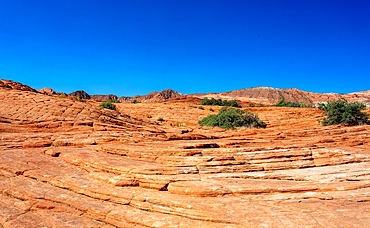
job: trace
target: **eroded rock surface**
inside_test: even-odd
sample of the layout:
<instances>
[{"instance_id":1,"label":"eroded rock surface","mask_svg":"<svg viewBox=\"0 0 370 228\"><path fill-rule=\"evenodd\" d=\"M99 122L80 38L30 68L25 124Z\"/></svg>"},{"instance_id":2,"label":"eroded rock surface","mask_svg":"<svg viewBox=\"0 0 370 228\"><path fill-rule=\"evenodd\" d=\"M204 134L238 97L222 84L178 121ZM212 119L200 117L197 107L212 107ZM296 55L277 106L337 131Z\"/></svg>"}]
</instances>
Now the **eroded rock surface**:
<instances>
[{"instance_id":1,"label":"eroded rock surface","mask_svg":"<svg viewBox=\"0 0 370 228\"><path fill-rule=\"evenodd\" d=\"M370 126L335 126L321 127L318 121L323 117L320 110L313 108L304 109L268 107L247 108L256 113L267 123L267 129L241 129L230 131L214 128L200 128L196 122L203 117L218 111L219 107L200 109L187 102L146 104L117 104L117 111L103 109L94 101L80 102L61 97L42 94L28 87L1 81L0 98L0 227L257 227L370 227Z\"/></svg>"}]
</instances>

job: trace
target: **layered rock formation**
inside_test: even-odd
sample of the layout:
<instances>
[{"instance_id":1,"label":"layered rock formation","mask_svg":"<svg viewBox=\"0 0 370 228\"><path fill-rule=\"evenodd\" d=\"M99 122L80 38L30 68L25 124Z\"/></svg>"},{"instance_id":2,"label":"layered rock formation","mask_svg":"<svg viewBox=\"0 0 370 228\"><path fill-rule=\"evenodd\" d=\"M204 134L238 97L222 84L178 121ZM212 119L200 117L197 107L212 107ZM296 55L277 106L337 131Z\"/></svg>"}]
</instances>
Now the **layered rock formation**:
<instances>
[{"instance_id":1,"label":"layered rock formation","mask_svg":"<svg viewBox=\"0 0 370 228\"><path fill-rule=\"evenodd\" d=\"M208 227L367 227L370 223L370 126L334 126L322 127L318 122L323 116L320 110L313 108L304 109L269 107L247 108L256 113L267 123L267 129L242 129L227 131L217 128L202 128L197 125L198 120L214 112L207 107L200 109L190 103L174 102L151 104L142 103L138 104L124 103L117 104L117 111L103 109L94 101L81 102L60 97L41 94L21 84L2 80L0 88L0 227ZM220 107L212 107L216 113Z\"/></svg>"}]
</instances>

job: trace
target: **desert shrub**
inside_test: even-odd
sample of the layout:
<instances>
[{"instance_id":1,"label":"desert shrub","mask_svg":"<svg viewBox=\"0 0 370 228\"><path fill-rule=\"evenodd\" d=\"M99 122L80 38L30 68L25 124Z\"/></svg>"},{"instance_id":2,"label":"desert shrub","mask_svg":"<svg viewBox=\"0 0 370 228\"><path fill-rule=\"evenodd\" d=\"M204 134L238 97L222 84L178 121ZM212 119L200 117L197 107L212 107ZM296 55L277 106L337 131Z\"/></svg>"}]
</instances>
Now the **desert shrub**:
<instances>
[{"instance_id":1,"label":"desert shrub","mask_svg":"<svg viewBox=\"0 0 370 228\"><path fill-rule=\"evenodd\" d=\"M273 106L282 107L302 107L301 103L296 102L286 101L285 100L283 97L278 103Z\"/></svg>"},{"instance_id":2,"label":"desert shrub","mask_svg":"<svg viewBox=\"0 0 370 228\"><path fill-rule=\"evenodd\" d=\"M210 99L206 97L202 99L201 104L202 105L211 105L222 106L237 107L241 107L236 100L225 100L212 98Z\"/></svg>"},{"instance_id":3,"label":"desert shrub","mask_svg":"<svg viewBox=\"0 0 370 228\"><path fill-rule=\"evenodd\" d=\"M115 104L110 101L106 101L108 102L104 102L99 105L103 108L114 110L116 110L116 108Z\"/></svg>"},{"instance_id":4,"label":"desert shrub","mask_svg":"<svg viewBox=\"0 0 370 228\"><path fill-rule=\"evenodd\" d=\"M161 117L158 117L157 120L158 121L162 122L163 121L165 120Z\"/></svg>"},{"instance_id":5,"label":"desert shrub","mask_svg":"<svg viewBox=\"0 0 370 228\"><path fill-rule=\"evenodd\" d=\"M134 104L141 103L141 101L140 101L135 99L130 102Z\"/></svg>"},{"instance_id":6,"label":"desert shrub","mask_svg":"<svg viewBox=\"0 0 370 228\"><path fill-rule=\"evenodd\" d=\"M108 100L112 103L120 103L120 100Z\"/></svg>"},{"instance_id":7,"label":"desert shrub","mask_svg":"<svg viewBox=\"0 0 370 228\"><path fill-rule=\"evenodd\" d=\"M249 107L255 107L255 104L251 103L250 102Z\"/></svg>"},{"instance_id":8,"label":"desert shrub","mask_svg":"<svg viewBox=\"0 0 370 228\"><path fill-rule=\"evenodd\" d=\"M202 99L201 104L202 105L215 105L222 106L222 101L221 99L217 99L217 100L214 98L212 98L210 99L206 97Z\"/></svg>"},{"instance_id":9,"label":"desert shrub","mask_svg":"<svg viewBox=\"0 0 370 228\"><path fill-rule=\"evenodd\" d=\"M202 106L198 106L198 109L204 110L204 107Z\"/></svg>"},{"instance_id":10,"label":"desert shrub","mask_svg":"<svg viewBox=\"0 0 370 228\"><path fill-rule=\"evenodd\" d=\"M305 101L297 102L285 101L285 100L283 97L278 103L273 106L282 107L298 107L303 108L314 107L309 103L311 102Z\"/></svg>"},{"instance_id":11,"label":"desert shrub","mask_svg":"<svg viewBox=\"0 0 370 228\"><path fill-rule=\"evenodd\" d=\"M258 127L265 128L266 124L262 121L260 120L256 114L237 109L223 107L219 112L218 114L214 115L210 115L206 117L199 121L200 126L205 126L220 127L226 129L234 129L238 127L250 127L248 128Z\"/></svg>"},{"instance_id":12,"label":"desert shrub","mask_svg":"<svg viewBox=\"0 0 370 228\"><path fill-rule=\"evenodd\" d=\"M366 105L362 103L356 102L348 102L343 99L339 100L325 103L320 103L318 107L321 111L322 109L327 116L321 120L322 125L326 126L327 125L331 125L340 124L354 126L352 125L370 124L368 118L368 114L360 111L366 109Z\"/></svg>"},{"instance_id":13,"label":"desert shrub","mask_svg":"<svg viewBox=\"0 0 370 228\"><path fill-rule=\"evenodd\" d=\"M222 106L239 107L241 107L236 100L225 100L222 102Z\"/></svg>"},{"instance_id":14,"label":"desert shrub","mask_svg":"<svg viewBox=\"0 0 370 228\"><path fill-rule=\"evenodd\" d=\"M209 111L214 112L214 110L211 106L209 109Z\"/></svg>"}]
</instances>

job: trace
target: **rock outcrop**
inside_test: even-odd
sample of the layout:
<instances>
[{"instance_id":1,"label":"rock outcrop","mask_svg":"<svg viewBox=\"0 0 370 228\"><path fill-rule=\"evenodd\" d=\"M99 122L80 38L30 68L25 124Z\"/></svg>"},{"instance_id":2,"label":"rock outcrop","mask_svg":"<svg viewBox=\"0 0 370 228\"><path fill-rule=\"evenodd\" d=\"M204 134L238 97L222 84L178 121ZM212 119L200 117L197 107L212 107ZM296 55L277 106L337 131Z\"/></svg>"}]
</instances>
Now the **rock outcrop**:
<instances>
[{"instance_id":1,"label":"rock outcrop","mask_svg":"<svg viewBox=\"0 0 370 228\"><path fill-rule=\"evenodd\" d=\"M68 96L73 97L75 97L81 99L89 99L91 98L89 94L82 90L78 90L78 91L73 92L69 94L68 95Z\"/></svg>"},{"instance_id":2,"label":"rock outcrop","mask_svg":"<svg viewBox=\"0 0 370 228\"><path fill-rule=\"evenodd\" d=\"M37 92L36 90L26 85L22 84L18 82L16 82L9 80L0 79L0 88L5 89L18 90L22 91L26 91Z\"/></svg>"},{"instance_id":3,"label":"rock outcrop","mask_svg":"<svg viewBox=\"0 0 370 228\"><path fill-rule=\"evenodd\" d=\"M220 107L200 109L186 101L151 104L117 103L117 110L102 109L97 102L87 100L83 102L62 97L45 95L20 84L8 83L0 88L0 227L213 227L368 227L370 220L370 126L321 126L318 121L324 116L317 108L254 107L247 110L257 113L267 125L267 129L241 129L230 131L217 128L198 127L197 122L203 117L218 111Z\"/></svg>"},{"instance_id":4,"label":"rock outcrop","mask_svg":"<svg viewBox=\"0 0 370 228\"><path fill-rule=\"evenodd\" d=\"M53 89L49 88L43 88L37 91L39 92L50 96L56 94L56 93Z\"/></svg>"}]
</instances>

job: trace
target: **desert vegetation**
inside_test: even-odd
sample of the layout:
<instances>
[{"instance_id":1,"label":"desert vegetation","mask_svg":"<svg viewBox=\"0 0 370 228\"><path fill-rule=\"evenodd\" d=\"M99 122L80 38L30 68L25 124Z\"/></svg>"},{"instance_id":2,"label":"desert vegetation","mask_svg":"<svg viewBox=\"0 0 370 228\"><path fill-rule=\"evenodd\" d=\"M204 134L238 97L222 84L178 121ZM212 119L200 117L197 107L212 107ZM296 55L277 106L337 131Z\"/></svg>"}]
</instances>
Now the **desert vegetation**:
<instances>
[{"instance_id":1,"label":"desert vegetation","mask_svg":"<svg viewBox=\"0 0 370 228\"><path fill-rule=\"evenodd\" d=\"M212 98L210 99L206 97L202 99L201 104L202 105L211 105L222 106L237 107L241 107L236 100L225 100Z\"/></svg>"},{"instance_id":2,"label":"desert vegetation","mask_svg":"<svg viewBox=\"0 0 370 228\"><path fill-rule=\"evenodd\" d=\"M100 107L113 110L116 110L116 108L115 104L111 101L106 101L108 102L104 102L100 104Z\"/></svg>"},{"instance_id":3,"label":"desert vegetation","mask_svg":"<svg viewBox=\"0 0 370 228\"><path fill-rule=\"evenodd\" d=\"M355 125L370 124L370 122L368 119L368 114L360 111L366 109L366 105L362 103L358 102L349 102L343 99L339 100L325 103L320 103L318 107L319 109L324 111L326 117L321 120L322 125L326 126L329 125L334 125L339 124L352 126Z\"/></svg>"},{"instance_id":4,"label":"desert vegetation","mask_svg":"<svg viewBox=\"0 0 370 228\"><path fill-rule=\"evenodd\" d=\"M312 105L311 105L307 102L299 102L285 101L285 100L283 97L279 102L274 105L274 106L279 107L298 107L303 108L308 107L312 107Z\"/></svg>"},{"instance_id":5,"label":"desert vegetation","mask_svg":"<svg viewBox=\"0 0 370 228\"><path fill-rule=\"evenodd\" d=\"M240 127L246 127L251 128L256 127L265 128L266 124L258 118L256 114L238 109L223 107L218 114L214 115L210 115L206 117L199 121L199 125L203 126L220 127L226 129L234 129Z\"/></svg>"}]
</instances>

